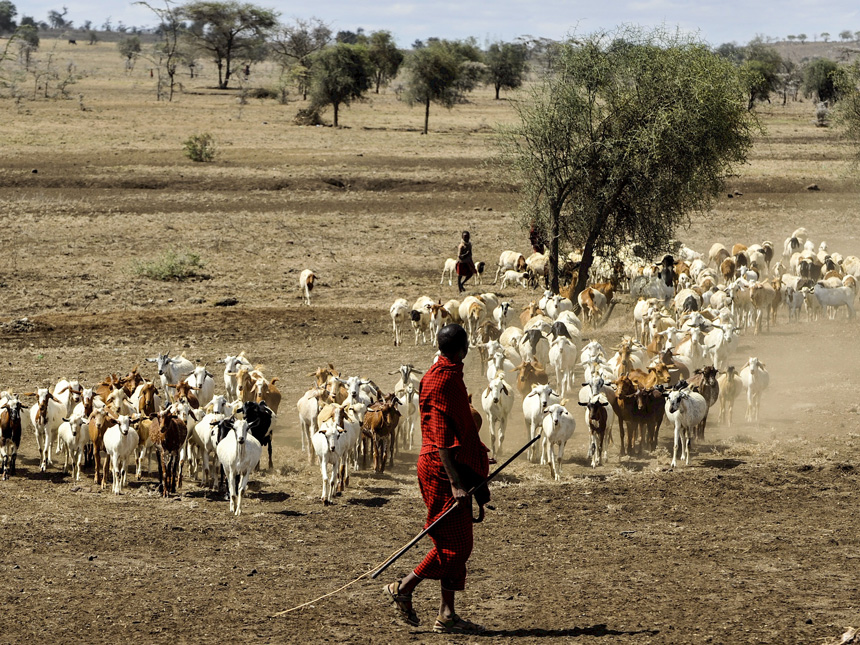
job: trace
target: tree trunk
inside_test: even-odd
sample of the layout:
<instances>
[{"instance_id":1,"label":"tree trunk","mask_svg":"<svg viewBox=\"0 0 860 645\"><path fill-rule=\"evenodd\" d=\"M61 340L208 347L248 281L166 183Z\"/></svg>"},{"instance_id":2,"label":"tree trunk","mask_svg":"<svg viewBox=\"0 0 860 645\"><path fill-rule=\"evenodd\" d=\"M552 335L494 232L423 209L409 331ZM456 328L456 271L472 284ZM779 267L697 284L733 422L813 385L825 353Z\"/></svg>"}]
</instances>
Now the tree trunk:
<instances>
[{"instance_id":1,"label":"tree trunk","mask_svg":"<svg viewBox=\"0 0 860 645\"><path fill-rule=\"evenodd\" d=\"M334 127L338 127L338 121L339 103L334 101L333 106L333 125Z\"/></svg>"},{"instance_id":2,"label":"tree trunk","mask_svg":"<svg viewBox=\"0 0 860 645\"><path fill-rule=\"evenodd\" d=\"M221 59L219 59L215 62L217 63L219 79L219 88L224 89L225 86L223 78L223 63Z\"/></svg>"},{"instance_id":3,"label":"tree trunk","mask_svg":"<svg viewBox=\"0 0 860 645\"><path fill-rule=\"evenodd\" d=\"M428 133L429 114L430 108L430 98L427 98L425 104L425 115L423 135L427 135Z\"/></svg>"},{"instance_id":4,"label":"tree trunk","mask_svg":"<svg viewBox=\"0 0 860 645\"><path fill-rule=\"evenodd\" d=\"M500 86L499 84L495 84L495 100L500 100Z\"/></svg>"},{"instance_id":5,"label":"tree trunk","mask_svg":"<svg viewBox=\"0 0 860 645\"><path fill-rule=\"evenodd\" d=\"M377 72L375 82L375 93L379 95L379 90L381 82L381 74Z\"/></svg>"},{"instance_id":6,"label":"tree trunk","mask_svg":"<svg viewBox=\"0 0 860 645\"><path fill-rule=\"evenodd\" d=\"M559 254L560 216L560 209L553 204L550 214L551 220L549 249L550 275L550 290L555 294L559 294Z\"/></svg>"},{"instance_id":7,"label":"tree trunk","mask_svg":"<svg viewBox=\"0 0 860 645\"><path fill-rule=\"evenodd\" d=\"M601 222L600 226L596 226L591 232L588 237L584 248L578 274L577 282L574 290L571 295L572 301L587 287L590 269L593 263L594 257L594 249L602 224Z\"/></svg>"}]
</instances>

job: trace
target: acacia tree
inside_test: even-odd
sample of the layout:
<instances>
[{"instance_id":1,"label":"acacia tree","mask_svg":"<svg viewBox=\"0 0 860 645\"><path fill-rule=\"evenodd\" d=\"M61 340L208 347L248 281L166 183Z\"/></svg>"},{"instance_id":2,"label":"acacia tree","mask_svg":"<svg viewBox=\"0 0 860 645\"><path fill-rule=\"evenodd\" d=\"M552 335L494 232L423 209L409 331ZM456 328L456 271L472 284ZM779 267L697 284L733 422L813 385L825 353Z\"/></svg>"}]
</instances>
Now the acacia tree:
<instances>
[{"instance_id":1,"label":"acacia tree","mask_svg":"<svg viewBox=\"0 0 860 645\"><path fill-rule=\"evenodd\" d=\"M362 45L339 44L323 50L314 57L311 69L312 84L311 89L311 101L314 108L320 108L331 104L333 108L333 126L338 127L339 106L343 104L348 106L353 100L360 99L371 86L370 64L366 48Z\"/></svg>"},{"instance_id":2,"label":"acacia tree","mask_svg":"<svg viewBox=\"0 0 860 645\"><path fill-rule=\"evenodd\" d=\"M818 58L808 63L803 72L803 91L805 96L810 97L815 96L819 102L835 102L838 97L838 93L840 68L835 61L825 58Z\"/></svg>"},{"instance_id":3,"label":"acacia tree","mask_svg":"<svg viewBox=\"0 0 860 645\"><path fill-rule=\"evenodd\" d=\"M195 41L198 47L212 56L218 69L220 89L226 89L233 71L232 66L235 59L243 57L254 60L262 53L267 33L277 24L277 14L273 11L248 3L241 3L231 0L226 2L208 1L203 0L189 3L182 7L182 15L193 23L188 33Z\"/></svg>"},{"instance_id":4,"label":"acacia tree","mask_svg":"<svg viewBox=\"0 0 860 645\"><path fill-rule=\"evenodd\" d=\"M332 35L330 27L320 19L313 17L309 20L295 19L292 24L281 25L274 33L270 41L270 46L282 67L283 71L292 70L292 75L297 79L299 90L303 96L303 100L307 100L310 62L312 55L321 50L331 41Z\"/></svg>"},{"instance_id":5,"label":"acacia tree","mask_svg":"<svg viewBox=\"0 0 860 645\"><path fill-rule=\"evenodd\" d=\"M9 0L0 0L0 34L10 32L14 32L17 26L14 18L17 14L17 10L14 4Z\"/></svg>"},{"instance_id":6,"label":"acacia tree","mask_svg":"<svg viewBox=\"0 0 860 645\"><path fill-rule=\"evenodd\" d=\"M159 18L159 31L163 39L155 45L150 59L158 73L157 88L157 100L161 101L165 93L163 84L167 83L167 101L172 102L175 90L177 66L183 55L180 49L180 39L183 32L183 26L181 18L181 8L177 7L172 0L164 0L164 8L156 7L145 0L135 3L151 10ZM166 81L163 74L167 76Z\"/></svg>"},{"instance_id":7,"label":"acacia tree","mask_svg":"<svg viewBox=\"0 0 860 645\"><path fill-rule=\"evenodd\" d=\"M387 83L396 76L404 57L397 47L392 35L389 31L377 31L370 34L368 41L368 54L375 85L375 94L379 93L380 85Z\"/></svg>"},{"instance_id":8,"label":"acacia tree","mask_svg":"<svg viewBox=\"0 0 860 645\"><path fill-rule=\"evenodd\" d=\"M521 86L526 69L527 49L525 45L517 43L493 43L488 49L485 57L488 77L495 88L495 99L499 100L500 89L511 90Z\"/></svg>"},{"instance_id":9,"label":"acacia tree","mask_svg":"<svg viewBox=\"0 0 860 645\"><path fill-rule=\"evenodd\" d=\"M857 148L858 158L860 158L860 63L855 62L841 69L841 73L835 76L836 90L839 94L840 98L835 108L836 121L847 137Z\"/></svg>"},{"instance_id":10,"label":"acacia tree","mask_svg":"<svg viewBox=\"0 0 860 645\"><path fill-rule=\"evenodd\" d=\"M627 29L622 35L625 47L609 46L609 34L599 33L563 45L554 73L513 103L519 122L499 129L500 168L507 183L513 178L521 194L520 208L523 225L534 224L549 233L552 290L559 292L559 242L583 251L573 297L586 286L595 253L614 258L618 245L635 242L651 254L658 253L691 212L707 210L733 167L745 160L757 122L747 110L735 66L695 41L668 37L660 32L642 33Z\"/></svg>"}]
</instances>

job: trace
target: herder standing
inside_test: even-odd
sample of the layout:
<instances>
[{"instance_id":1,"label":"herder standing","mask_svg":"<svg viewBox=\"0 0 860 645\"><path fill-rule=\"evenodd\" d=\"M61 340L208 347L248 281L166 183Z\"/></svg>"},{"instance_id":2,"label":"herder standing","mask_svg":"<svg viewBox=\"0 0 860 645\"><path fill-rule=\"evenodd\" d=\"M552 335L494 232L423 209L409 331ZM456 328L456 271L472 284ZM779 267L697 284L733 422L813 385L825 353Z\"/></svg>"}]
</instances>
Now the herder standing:
<instances>
[{"instance_id":1,"label":"herder standing","mask_svg":"<svg viewBox=\"0 0 860 645\"><path fill-rule=\"evenodd\" d=\"M456 266L458 275L458 288L461 293L465 291L465 284L471 276L476 274L477 270L474 263L472 255L472 245L470 241L470 234L467 230L462 232L462 241L458 247L458 261Z\"/></svg>"},{"instance_id":2,"label":"herder standing","mask_svg":"<svg viewBox=\"0 0 860 645\"><path fill-rule=\"evenodd\" d=\"M385 587L386 594L394 601L401 616L409 625L418 626L420 621L412 605L412 591L425 578L441 580L441 606L433 628L435 632L475 634L483 632L485 628L456 615L454 606L455 592L465 589L466 563L473 549L472 504L463 475L468 467L480 479L487 477L489 469L488 450L480 440L478 430L471 414L466 387L463 378L463 360L469 351L468 335L460 325L450 324L442 328L437 337L441 356L422 379L419 390L419 405L421 416L422 445L417 466L419 486L428 511L426 528L454 502L459 506L429 533L435 545L413 572Z\"/></svg>"}]
</instances>

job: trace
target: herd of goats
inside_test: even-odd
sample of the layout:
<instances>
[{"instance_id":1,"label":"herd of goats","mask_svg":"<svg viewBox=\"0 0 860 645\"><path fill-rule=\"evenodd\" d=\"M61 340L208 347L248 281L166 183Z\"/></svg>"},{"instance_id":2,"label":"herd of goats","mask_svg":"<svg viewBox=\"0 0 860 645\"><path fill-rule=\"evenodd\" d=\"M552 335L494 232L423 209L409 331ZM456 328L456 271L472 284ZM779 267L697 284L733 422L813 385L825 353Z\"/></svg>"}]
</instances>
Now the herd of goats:
<instances>
[{"instance_id":1,"label":"herd of goats","mask_svg":"<svg viewBox=\"0 0 860 645\"><path fill-rule=\"evenodd\" d=\"M786 239L779 260L770 241L748 246L714 244L706 256L683 245L657 263L646 262L625 247L612 262L598 258L592 267L590 285L573 301L548 291L517 312L503 295L488 292L442 303L422 295L413 305L400 298L390 308L395 347L402 343L403 330L411 324L416 343L433 343L443 325L456 321L467 329L472 349L466 359L466 372L486 374L487 384L480 397L493 457L501 456L505 432L517 392L530 438L541 435L539 445L530 449L528 459L549 465L552 476L558 481L566 443L577 425L567 405L575 395L590 435L588 457L593 468L604 464L613 426L618 425L621 456L655 449L664 417L674 427L673 469L679 458L689 465L692 440L703 438L710 408L718 403L719 421L731 425L734 399L746 393L746 421L757 422L761 399L770 379L764 362L751 356L739 371L729 363L741 333L769 328L783 306L794 321L805 311L808 320L837 316L841 306L854 318L860 259L828 251L824 241L816 248L802 227ZM272 467L272 435L281 400L276 378L269 379L241 353L218 361L224 363L224 394L215 394L215 377L183 356L160 355L145 360L156 364L160 382L147 381L135 368L124 376L113 374L91 389L64 378L54 386L19 395L0 391L0 452L4 480L13 474L23 430L35 433L43 473L63 454L63 470L79 481L82 468L93 467L95 483L120 494L133 465L139 479L155 457L160 489L165 496L175 494L184 477L199 478L201 485L227 490L231 513L240 515L242 495L266 448ZM419 426L418 397L421 370L401 364L393 392L386 397L371 379L343 376L330 364L309 374L315 383L297 402L302 450L320 466L325 504L349 484L349 470L367 466L369 457L378 473L393 461L397 448L413 448ZM506 251L500 256L494 282L502 280L501 290L532 288L546 278L547 256ZM614 306L613 299L624 290L633 298L633 334L622 338L611 356L599 342L583 338L583 328L599 326ZM299 284L308 305L314 275L306 270ZM576 389L575 369L582 369L584 385ZM441 278L451 281L450 259ZM20 397L37 398L27 410ZM472 408L480 428L484 417ZM576 253L565 259L576 265Z\"/></svg>"}]
</instances>

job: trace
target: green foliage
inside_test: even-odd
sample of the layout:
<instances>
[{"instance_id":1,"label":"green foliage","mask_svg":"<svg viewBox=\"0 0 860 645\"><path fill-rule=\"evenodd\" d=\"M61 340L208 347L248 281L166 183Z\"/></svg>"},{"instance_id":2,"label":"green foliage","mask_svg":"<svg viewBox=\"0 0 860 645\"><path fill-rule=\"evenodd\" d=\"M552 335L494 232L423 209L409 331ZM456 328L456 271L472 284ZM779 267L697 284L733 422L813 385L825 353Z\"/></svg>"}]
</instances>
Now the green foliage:
<instances>
[{"instance_id":1,"label":"green foliage","mask_svg":"<svg viewBox=\"0 0 860 645\"><path fill-rule=\"evenodd\" d=\"M428 132L429 108L431 101L450 109L457 102L463 98L465 92L473 88L477 81L474 65L467 64L480 62L480 52L473 42L456 42L434 39L428 39L427 45L412 52L406 63L407 72L405 98L411 104L419 103L425 106L424 135Z\"/></svg>"},{"instance_id":2,"label":"green foliage","mask_svg":"<svg viewBox=\"0 0 860 645\"><path fill-rule=\"evenodd\" d=\"M199 255L185 250L178 252L172 249L163 252L157 259L147 262L136 261L132 266L132 271L134 275L162 281L182 281L194 277L200 276L200 270L205 266Z\"/></svg>"},{"instance_id":3,"label":"green foliage","mask_svg":"<svg viewBox=\"0 0 860 645\"><path fill-rule=\"evenodd\" d=\"M834 103L838 98L838 76L841 72L839 67L835 61L825 58L818 58L808 63L803 72L803 83L802 87L805 97L816 97L818 101Z\"/></svg>"},{"instance_id":4,"label":"green foliage","mask_svg":"<svg viewBox=\"0 0 860 645\"><path fill-rule=\"evenodd\" d=\"M183 144L186 157L195 162L210 162L214 160L216 153L213 136L208 133L204 133L190 136Z\"/></svg>"},{"instance_id":5,"label":"green foliage","mask_svg":"<svg viewBox=\"0 0 860 645\"><path fill-rule=\"evenodd\" d=\"M380 85L386 84L395 77L404 59L403 55L397 48L391 33L387 31L379 31L371 33L368 44L368 54L375 85L375 93L379 93Z\"/></svg>"},{"instance_id":6,"label":"green foliage","mask_svg":"<svg viewBox=\"0 0 860 645\"><path fill-rule=\"evenodd\" d=\"M549 234L553 288L558 289L559 240L584 251L575 292L582 291L595 253L613 257L621 243L639 243L649 254L661 251L691 211L706 211L722 188L723 179L746 159L757 122L745 108L744 95L735 67L701 43L656 32L643 33L629 29L620 34L628 44L623 47L606 47L609 34L598 33L563 44L555 72L529 90L524 98L513 103L519 122L499 130L499 171L504 182L518 187L523 225L533 224Z\"/></svg>"},{"instance_id":7,"label":"green foliage","mask_svg":"<svg viewBox=\"0 0 860 645\"><path fill-rule=\"evenodd\" d=\"M0 0L0 34L12 32L16 29L16 24L14 18L17 14L17 9L13 3L9 0Z\"/></svg>"},{"instance_id":8,"label":"green foliage","mask_svg":"<svg viewBox=\"0 0 860 645\"><path fill-rule=\"evenodd\" d=\"M249 3L240 3L233 0L222 2L199 0L184 5L181 9L182 15L192 22L188 32L193 40L201 50L212 56L219 71L219 88L226 89L233 71L233 63L235 59L258 60L265 51L266 35L277 25L277 13Z\"/></svg>"},{"instance_id":9,"label":"green foliage","mask_svg":"<svg viewBox=\"0 0 860 645\"><path fill-rule=\"evenodd\" d=\"M351 101L361 99L372 83L369 59L367 49L362 45L353 45L339 43L334 46L321 50L314 58L311 69L311 103L316 109L331 105L334 112L333 124L336 128L339 124L338 118L340 104L350 105Z\"/></svg>"},{"instance_id":10,"label":"green foliage","mask_svg":"<svg viewBox=\"0 0 860 645\"><path fill-rule=\"evenodd\" d=\"M501 89L510 90L515 89L521 86L526 69L527 51L525 45L512 43L493 43L489 48L485 56L488 77L495 89L495 99L499 100L499 93Z\"/></svg>"},{"instance_id":11,"label":"green foliage","mask_svg":"<svg viewBox=\"0 0 860 645\"><path fill-rule=\"evenodd\" d=\"M856 61L849 66L842 68L841 73L835 76L836 90L841 97L834 109L834 114L836 121L847 137L856 146L859 160L860 158L860 64Z\"/></svg>"},{"instance_id":12,"label":"green foliage","mask_svg":"<svg viewBox=\"0 0 860 645\"><path fill-rule=\"evenodd\" d=\"M133 35L124 37L118 41L117 45L120 55L130 61L131 61L139 55L141 51L141 41L139 36Z\"/></svg>"}]
</instances>

